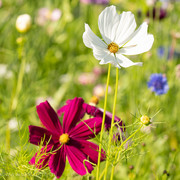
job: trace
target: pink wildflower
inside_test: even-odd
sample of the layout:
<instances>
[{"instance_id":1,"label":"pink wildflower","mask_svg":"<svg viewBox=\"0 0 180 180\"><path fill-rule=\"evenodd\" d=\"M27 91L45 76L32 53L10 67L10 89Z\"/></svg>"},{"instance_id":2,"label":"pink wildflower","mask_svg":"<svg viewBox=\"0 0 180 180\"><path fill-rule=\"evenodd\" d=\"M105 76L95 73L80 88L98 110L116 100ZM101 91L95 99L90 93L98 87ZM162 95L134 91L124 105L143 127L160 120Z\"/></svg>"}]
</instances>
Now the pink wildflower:
<instances>
[{"instance_id":1,"label":"pink wildflower","mask_svg":"<svg viewBox=\"0 0 180 180\"><path fill-rule=\"evenodd\" d=\"M83 85L94 84L96 82L97 78L97 76L95 74L91 73L84 73L80 74L80 76L78 78L78 82Z\"/></svg>"}]
</instances>

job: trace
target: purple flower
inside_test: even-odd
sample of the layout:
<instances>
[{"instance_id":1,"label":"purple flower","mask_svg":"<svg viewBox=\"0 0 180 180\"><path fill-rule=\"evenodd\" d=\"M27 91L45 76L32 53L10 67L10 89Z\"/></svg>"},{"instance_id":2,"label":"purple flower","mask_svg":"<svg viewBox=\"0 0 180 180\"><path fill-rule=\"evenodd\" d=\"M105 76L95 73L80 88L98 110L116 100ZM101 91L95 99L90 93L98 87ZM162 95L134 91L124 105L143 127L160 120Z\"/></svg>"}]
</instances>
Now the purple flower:
<instances>
[{"instance_id":1,"label":"purple flower","mask_svg":"<svg viewBox=\"0 0 180 180\"><path fill-rule=\"evenodd\" d=\"M38 151L35 155L30 161L30 164L34 165L38 168L41 169L49 166L51 172L55 174L57 178L61 177L65 167L67 157L70 165L74 171L80 175L85 175L88 171L90 174L93 169L91 162L97 164L98 155L98 151L99 147L95 144L86 140L93 138L101 129L102 117L96 117L82 121L81 120L85 113L83 109L84 104L84 100L81 98L75 98L72 100L68 101L67 105L58 110L58 115L56 113L47 101L42 103L37 106L37 112L40 119L45 128L40 127L36 126L29 126L30 137L29 142L38 146L44 139L42 148L39 153ZM63 119L63 126L60 122L58 116L62 117L62 114L64 114ZM105 153L102 149L101 160L105 160Z\"/></svg>"},{"instance_id":2,"label":"purple flower","mask_svg":"<svg viewBox=\"0 0 180 180\"><path fill-rule=\"evenodd\" d=\"M154 20L159 19L160 20L164 19L167 15L167 11L165 9L161 8L159 9L154 7L152 12L150 12L150 9L147 13L147 17L151 17L152 16Z\"/></svg>"},{"instance_id":3,"label":"purple flower","mask_svg":"<svg viewBox=\"0 0 180 180\"><path fill-rule=\"evenodd\" d=\"M88 4L108 4L109 2L109 0L80 0L81 3Z\"/></svg>"},{"instance_id":4,"label":"purple flower","mask_svg":"<svg viewBox=\"0 0 180 180\"><path fill-rule=\"evenodd\" d=\"M150 77L150 79L148 83L148 88L150 88L153 93L154 91L157 95L161 95L167 93L167 92L169 88L168 83L167 85L167 80L166 76L160 73L161 74L154 73L156 74L152 74Z\"/></svg>"}]
</instances>

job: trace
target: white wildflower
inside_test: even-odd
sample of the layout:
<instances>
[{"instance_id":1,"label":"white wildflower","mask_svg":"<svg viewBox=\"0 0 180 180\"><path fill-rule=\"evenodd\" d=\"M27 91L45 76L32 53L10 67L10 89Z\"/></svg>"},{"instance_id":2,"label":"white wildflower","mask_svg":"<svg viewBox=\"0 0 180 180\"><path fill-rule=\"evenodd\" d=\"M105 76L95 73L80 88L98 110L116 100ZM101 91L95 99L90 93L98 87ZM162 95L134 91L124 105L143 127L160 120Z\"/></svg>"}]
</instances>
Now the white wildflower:
<instances>
[{"instance_id":1,"label":"white wildflower","mask_svg":"<svg viewBox=\"0 0 180 180\"><path fill-rule=\"evenodd\" d=\"M93 33L88 24L85 24L85 31L83 35L83 41L85 45L93 50L94 57L99 60L100 60L100 64L105 64L110 63L119 68L121 67L128 67L134 65L142 65L142 63L140 62L135 63L130 60L123 55L134 55L142 53L148 51L152 46L154 39L153 35L147 33L148 24L144 22L135 32L136 24L134 16L131 12L124 12L120 15L116 13L116 6L111 6L104 9L99 16L98 24L100 32L103 38L103 41L97 36Z\"/></svg>"},{"instance_id":2,"label":"white wildflower","mask_svg":"<svg viewBox=\"0 0 180 180\"><path fill-rule=\"evenodd\" d=\"M18 130L18 122L16 118L12 118L9 122L9 127L10 129L16 131L14 130Z\"/></svg>"},{"instance_id":3,"label":"white wildflower","mask_svg":"<svg viewBox=\"0 0 180 180\"><path fill-rule=\"evenodd\" d=\"M12 71L8 70L8 66L5 64L0 64L0 78L3 77L7 79L11 78L13 75Z\"/></svg>"}]
</instances>

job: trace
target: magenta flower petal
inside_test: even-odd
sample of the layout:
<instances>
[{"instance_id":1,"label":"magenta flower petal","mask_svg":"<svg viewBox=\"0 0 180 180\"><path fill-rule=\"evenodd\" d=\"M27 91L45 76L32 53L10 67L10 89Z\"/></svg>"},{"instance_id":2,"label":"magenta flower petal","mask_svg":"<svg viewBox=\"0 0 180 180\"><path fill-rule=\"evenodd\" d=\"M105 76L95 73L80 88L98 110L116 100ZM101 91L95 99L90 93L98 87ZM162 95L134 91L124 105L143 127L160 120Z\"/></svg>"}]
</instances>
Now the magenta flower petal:
<instances>
[{"instance_id":1,"label":"magenta flower petal","mask_svg":"<svg viewBox=\"0 0 180 180\"><path fill-rule=\"evenodd\" d=\"M83 106L82 107L86 113L92 116L97 117L97 116L102 117L103 115L103 114L97 107L89 105L90 104L83 103Z\"/></svg>"},{"instance_id":2,"label":"magenta flower petal","mask_svg":"<svg viewBox=\"0 0 180 180\"><path fill-rule=\"evenodd\" d=\"M64 105L64 106L59 109L58 109L57 113L60 118L61 116L64 112L65 112L68 107L68 105Z\"/></svg>"},{"instance_id":3,"label":"magenta flower petal","mask_svg":"<svg viewBox=\"0 0 180 180\"><path fill-rule=\"evenodd\" d=\"M63 106L57 110L57 113L60 118L62 114L67 110L68 110L68 106L71 106L73 102L71 102L75 100L74 99L72 100L68 100L66 101L66 105ZM82 109L81 106L78 108L81 108L80 116L80 119L84 117L85 113L84 109Z\"/></svg>"},{"instance_id":4,"label":"magenta flower petal","mask_svg":"<svg viewBox=\"0 0 180 180\"><path fill-rule=\"evenodd\" d=\"M58 136L52 135L52 133L48 131L48 130L41 127L35 126L30 125L29 128L30 135L29 136L29 142L36 145L40 145L41 141L43 141L43 145L46 145L47 141L50 146L50 144L54 144L58 142L59 142L59 140Z\"/></svg>"},{"instance_id":5,"label":"magenta flower petal","mask_svg":"<svg viewBox=\"0 0 180 180\"><path fill-rule=\"evenodd\" d=\"M75 127L69 131L69 133L70 137L77 139L81 139L86 140L92 138L94 138L96 133L97 135L100 132L102 123L102 118L98 117L96 118L92 118L81 122Z\"/></svg>"},{"instance_id":6,"label":"magenta flower petal","mask_svg":"<svg viewBox=\"0 0 180 180\"><path fill-rule=\"evenodd\" d=\"M58 135L62 134L63 130L62 132L62 127L59 120L57 115L56 113L47 101L46 102L40 103L41 104L37 106L37 112L40 119L42 123L49 131Z\"/></svg>"},{"instance_id":7,"label":"magenta flower petal","mask_svg":"<svg viewBox=\"0 0 180 180\"><path fill-rule=\"evenodd\" d=\"M90 174L93 169L93 166L88 162L83 160L86 160L87 158L87 156L81 151L77 148L73 146L65 146L66 154L68 158L68 160L73 170L80 175L85 175L87 172L88 171ZM84 164L82 163L84 162ZM85 166L83 165L85 164ZM84 167L86 166L86 168ZM86 170L87 167L87 171Z\"/></svg>"},{"instance_id":8,"label":"magenta flower petal","mask_svg":"<svg viewBox=\"0 0 180 180\"><path fill-rule=\"evenodd\" d=\"M97 164L98 158L98 154L99 146L91 142L84 140L72 140L72 142L70 143L74 144L72 145L76 147L85 154L86 154L90 161L96 164ZM104 150L102 148L101 151L101 161L105 160L106 156L106 154Z\"/></svg>"},{"instance_id":9,"label":"magenta flower petal","mask_svg":"<svg viewBox=\"0 0 180 180\"><path fill-rule=\"evenodd\" d=\"M64 146L62 146L61 149L57 150L57 152L56 153L51 155L51 157L49 161L49 165L51 172L55 174L57 178L60 178L64 170L66 162L66 155L64 150Z\"/></svg>"},{"instance_id":10,"label":"magenta flower petal","mask_svg":"<svg viewBox=\"0 0 180 180\"><path fill-rule=\"evenodd\" d=\"M106 110L106 114L105 127L108 131L109 130L111 126L112 117L112 113L111 113L107 111ZM118 125L115 126L120 127L121 127L121 130L122 132L126 130L125 129L123 122L119 117L115 116L114 118L114 122L118 124ZM103 114L103 111L102 112Z\"/></svg>"},{"instance_id":11,"label":"magenta flower petal","mask_svg":"<svg viewBox=\"0 0 180 180\"><path fill-rule=\"evenodd\" d=\"M102 119L103 115L103 109L100 109L94 106L92 106L88 104L84 103L83 106L84 111L88 114L95 117L101 117ZM105 125L105 129L108 130L109 130L109 129L111 126L112 117L112 113L111 113L107 111L106 110ZM119 124L115 126L120 127L118 126L122 127L121 130L121 131L125 131L125 128L122 120L116 116L115 115L114 122Z\"/></svg>"},{"instance_id":12,"label":"magenta flower petal","mask_svg":"<svg viewBox=\"0 0 180 180\"><path fill-rule=\"evenodd\" d=\"M82 108L81 109L83 102L84 104L84 100L81 98L75 98L71 101L70 101L64 114L63 123L63 133L65 133L69 132L69 130L75 126L82 116L81 114Z\"/></svg>"},{"instance_id":13,"label":"magenta flower petal","mask_svg":"<svg viewBox=\"0 0 180 180\"><path fill-rule=\"evenodd\" d=\"M33 157L29 162L29 164L34 165L35 165L36 168L41 169L45 168L48 164L49 160L51 156L51 153L48 152L52 151L53 147L52 145L47 145L49 146L44 147L39 151L41 152L36 153Z\"/></svg>"}]
</instances>

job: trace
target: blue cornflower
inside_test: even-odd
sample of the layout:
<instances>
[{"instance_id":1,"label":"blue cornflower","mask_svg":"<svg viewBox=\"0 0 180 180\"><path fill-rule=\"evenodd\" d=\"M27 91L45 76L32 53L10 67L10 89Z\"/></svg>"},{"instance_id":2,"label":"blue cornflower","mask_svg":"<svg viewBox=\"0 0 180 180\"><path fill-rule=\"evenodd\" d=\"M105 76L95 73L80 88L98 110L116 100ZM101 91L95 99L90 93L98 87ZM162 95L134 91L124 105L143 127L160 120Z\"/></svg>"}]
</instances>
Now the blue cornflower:
<instances>
[{"instance_id":1,"label":"blue cornflower","mask_svg":"<svg viewBox=\"0 0 180 180\"><path fill-rule=\"evenodd\" d=\"M165 48L163 46L160 46L159 48L158 46L157 53L160 58L164 58L163 57L165 54Z\"/></svg>"},{"instance_id":2,"label":"blue cornflower","mask_svg":"<svg viewBox=\"0 0 180 180\"><path fill-rule=\"evenodd\" d=\"M166 76L160 73L159 74L157 73L153 74L150 77L150 79L148 83L148 88L150 88L152 92L155 92L157 96L158 95L161 95L167 93L167 92L169 88L168 83L167 85L167 80Z\"/></svg>"}]
</instances>

